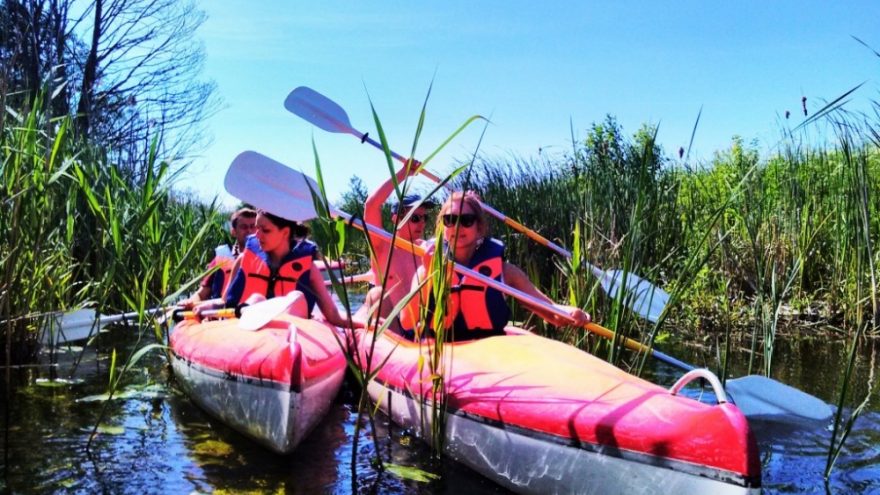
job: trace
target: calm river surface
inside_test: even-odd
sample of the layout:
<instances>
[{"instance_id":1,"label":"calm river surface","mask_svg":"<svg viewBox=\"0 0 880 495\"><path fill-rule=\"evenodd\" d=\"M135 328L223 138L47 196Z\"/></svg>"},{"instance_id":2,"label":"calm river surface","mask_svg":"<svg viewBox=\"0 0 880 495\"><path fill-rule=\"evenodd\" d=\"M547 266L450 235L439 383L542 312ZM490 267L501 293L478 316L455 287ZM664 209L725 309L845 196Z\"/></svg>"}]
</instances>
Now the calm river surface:
<instances>
[{"instance_id":1,"label":"calm river surface","mask_svg":"<svg viewBox=\"0 0 880 495\"><path fill-rule=\"evenodd\" d=\"M341 394L327 418L292 456L273 455L207 416L175 388L161 354L155 352L132 371L123 397L108 403L94 399L106 390L110 346L133 348L135 329L116 328L100 337L101 350L72 348L59 355L61 376L70 371L73 359L83 356L71 384L46 383L47 367L12 371L13 387L0 384L4 396L1 493L396 493L453 494L507 493L478 475L450 461L430 461L426 446L377 417L376 443L369 425L361 431L357 454L352 451L355 429L355 392L348 389ZM783 428L768 424L752 423L762 452L764 493L880 493L880 403L875 392L867 409L857 420L827 485L823 481L831 432L830 424L809 428ZM829 346L824 339L801 340L795 345L779 344L776 360L779 379L830 402L835 402L846 356L843 344ZM880 342L870 342L859 352L856 397L866 396ZM378 455L384 462L421 469L440 478L423 481L401 478L389 472L377 473L370 461ZM652 380L669 386L680 373L659 363L652 371ZM666 348L664 352L695 362L701 361L691 350ZM86 444L103 411L104 417L97 436L88 450Z\"/></svg>"}]
</instances>

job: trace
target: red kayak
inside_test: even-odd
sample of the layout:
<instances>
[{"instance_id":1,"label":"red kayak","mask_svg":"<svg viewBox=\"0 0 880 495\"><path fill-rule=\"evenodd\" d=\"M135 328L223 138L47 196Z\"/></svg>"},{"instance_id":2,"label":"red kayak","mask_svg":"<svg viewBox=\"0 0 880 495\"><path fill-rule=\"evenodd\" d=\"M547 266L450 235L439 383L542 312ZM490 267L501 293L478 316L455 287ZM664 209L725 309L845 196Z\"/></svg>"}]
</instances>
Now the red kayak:
<instances>
[{"instance_id":1,"label":"red kayak","mask_svg":"<svg viewBox=\"0 0 880 495\"><path fill-rule=\"evenodd\" d=\"M708 405L680 395L627 373L598 358L563 343L511 328L506 336L444 345L445 408L444 453L506 487L520 493L584 493L743 494L760 492L761 472L757 446L745 417L733 404ZM398 424L431 442L431 375L428 344L411 343L387 331L377 337L371 332L359 334L360 362L365 363L365 351L376 338L372 364L385 362L368 388L372 399Z\"/></svg>"},{"instance_id":2,"label":"red kayak","mask_svg":"<svg viewBox=\"0 0 880 495\"><path fill-rule=\"evenodd\" d=\"M239 329L237 318L199 323L192 320L184 320L175 326L169 337L174 373L182 387L195 403L226 424L278 453L287 453L293 450L326 414L341 385L346 365L345 356L334 334L339 330L322 321L281 315L256 332Z\"/></svg>"}]
</instances>

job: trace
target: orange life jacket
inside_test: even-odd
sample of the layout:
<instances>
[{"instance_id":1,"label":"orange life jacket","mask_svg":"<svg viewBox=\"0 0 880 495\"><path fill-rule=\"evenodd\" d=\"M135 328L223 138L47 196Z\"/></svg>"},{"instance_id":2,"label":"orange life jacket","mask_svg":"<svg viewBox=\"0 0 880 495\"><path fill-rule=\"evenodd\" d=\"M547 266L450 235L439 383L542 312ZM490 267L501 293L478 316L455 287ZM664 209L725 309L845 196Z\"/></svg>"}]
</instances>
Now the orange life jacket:
<instances>
[{"instance_id":1,"label":"orange life jacket","mask_svg":"<svg viewBox=\"0 0 880 495\"><path fill-rule=\"evenodd\" d=\"M511 312L501 292L488 286L480 281L455 272L452 276L452 284L447 302L445 327L451 335L447 334L446 340L462 341L502 334L511 316ZM465 266L486 276L503 283L504 246L501 241L487 237L474 253L470 260ZM423 297L428 300L428 309L427 324L431 326L435 305L429 280L423 287ZM400 323L406 328L412 328L418 317L410 311L405 313ZM404 330L406 336L411 333Z\"/></svg>"},{"instance_id":2,"label":"orange life jacket","mask_svg":"<svg viewBox=\"0 0 880 495\"><path fill-rule=\"evenodd\" d=\"M299 241L287 256L285 256L277 270L271 270L268 263L268 255L262 251L255 236L250 236L247 241L240 265L240 271L236 275L234 284L227 295L227 305L236 305L247 300L252 294L261 294L268 298L282 296L296 290L303 292L306 298L309 315L315 305L316 299L310 280L310 271L313 265L313 258L317 251L317 247L313 242L306 240Z\"/></svg>"}]
</instances>

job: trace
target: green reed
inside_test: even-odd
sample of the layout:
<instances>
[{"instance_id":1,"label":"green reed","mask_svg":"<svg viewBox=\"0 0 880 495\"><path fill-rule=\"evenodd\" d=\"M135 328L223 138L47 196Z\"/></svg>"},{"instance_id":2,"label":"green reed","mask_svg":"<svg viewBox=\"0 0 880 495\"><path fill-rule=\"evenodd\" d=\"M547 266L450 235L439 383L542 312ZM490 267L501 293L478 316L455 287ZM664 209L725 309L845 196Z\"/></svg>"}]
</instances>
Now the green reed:
<instances>
[{"instance_id":1,"label":"green reed","mask_svg":"<svg viewBox=\"0 0 880 495\"><path fill-rule=\"evenodd\" d=\"M23 362L22 356L33 355L35 345L31 335L36 333L51 312L68 304L68 294L76 288L73 254L69 248L72 232L66 216L64 198L70 187L65 178L65 172L71 163L65 159L65 139L69 125L68 120L50 121L37 109L41 106L39 98L29 111L11 114L0 134L0 148L2 153L0 195L3 204L0 213L3 235L0 241L0 258L3 262L3 277L0 281L0 311L5 339L4 363L12 364Z\"/></svg>"},{"instance_id":2,"label":"green reed","mask_svg":"<svg viewBox=\"0 0 880 495\"><path fill-rule=\"evenodd\" d=\"M387 276L391 257L384 268L385 279L375 281L380 288L379 306L369 313L369 325L375 329L370 338L358 339L354 332L346 334L344 348L349 369L361 388L357 412L358 418L365 414L375 432L374 415L378 406L370 409L367 386L381 370L385 363L374 361L376 341L413 297L422 299L421 286L415 288L394 307L382 323L379 318L387 286ZM324 190L324 181L319 156L313 144L318 190L312 192L318 216L312 223L315 238L322 250L333 259L342 259L353 254L364 258L375 259L375 239L366 232L355 232L355 226L334 218ZM445 364L442 330L436 342L430 345L429 359L419 362L419 373L427 370L428 382L419 384L419 389L411 392L420 399L421 427L417 434L430 431L429 438L433 453L438 456L443 450L446 405L444 376ZM371 102L372 113L398 202L409 193L412 184L409 177L400 183L396 178L396 166L392 157L392 153L376 109ZM456 130L421 164L409 162L413 168L424 166L469 125L481 117L476 116L469 119ZM351 308L347 293L348 288L331 274L331 283L347 312L351 315ZM420 113L410 153L415 156L425 119L429 90ZM403 211L397 211L396 221L390 228L392 246L397 241L398 225L409 220ZM433 269L428 277L434 279L433 292L449 291ZM353 451L357 453L360 422L355 425ZM434 318L445 318L445 306L441 302L434 314ZM350 191L349 198L365 197L365 191ZM362 214L363 205L352 205L347 200L348 206L355 206L351 213ZM429 195L434 195L451 177L442 181ZM374 461L379 470L386 469L378 457ZM434 265L443 262L443 254L435 257ZM352 223L363 226L362 220L356 218ZM378 453L378 437L373 435L376 450ZM427 301L422 300L419 307L427 308ZM446 297L436 297L437 301L445 301Z\"/></svg>"},{"instance_id":3,"label":"green reed","mask_svg":"<svg viewBox=\"0 0 880 495\"><path fill-rule=\"evenodd\" d=\"M144 355L164 348L163 327L154 319L146 320L145 309L171 303L198 278L187 280L194 272L200 271L209 250L208 235L219 232L220 222L215 205L205 206L192 199L175 195L171 188L174 178L168 163L159 160L156 152L158 140L152 142L146 167L126 167L109 161L104 152L70 135L70 118L51 119L43 110L42 96L38 96L29 109L10 113L0 133L0 166L2 207L0 217L4 237L0 238L0 260L4 264L0 287L0 330L4 334L7 383L12 365L34 361L44 327L60 312L93 305L100 314L135 311L139 313L134 351L123 357L111 349L107 399L85 448L89 449L114 395ZM143 175L133 176L128 170L144 170ZM153 342L144 339L151 328Z\"/></svg>"},{"instance_id":4,"label":"green reed","mask_svg":"<svg viewBox=\"0 0 880 495\"><path fill-rule=\"evenodd\" d=\"M192 281L186 279L201 269L209 249L208 236L221 231L217 208L175 194L171 188L175 178L169 164L158 159L156 139L151 145L147 167L126 167L110 162L102 151L68 134L69 119L48 119L38 98L29 111L11 114L17 118L6 120L2 135L2 195L5 206L0 210L5 234L0 244L3 273L0 309L6 343L6 363L33 361L39 335L48 316L85 305L95 306L101 314L134 311L169 303ZM164 341L157 325L153 327L156 340ZM137 177L126 171L137 168L145 171Z\"/></svg>"}]
</instances>

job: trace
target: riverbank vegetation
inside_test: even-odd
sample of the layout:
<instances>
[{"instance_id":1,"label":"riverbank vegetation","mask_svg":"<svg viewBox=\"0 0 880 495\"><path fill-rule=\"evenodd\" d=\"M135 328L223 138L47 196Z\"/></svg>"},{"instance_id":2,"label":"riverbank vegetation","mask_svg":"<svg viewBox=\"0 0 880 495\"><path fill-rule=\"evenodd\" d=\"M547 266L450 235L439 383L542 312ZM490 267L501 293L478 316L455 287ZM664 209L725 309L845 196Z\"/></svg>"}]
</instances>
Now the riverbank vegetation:
<instances>
[{"instance_id":1,"label":"riverbank vegetation","mask_svg":"<svg viewBox=\"0 0 880 495\"><path fill-rule=\"evenodd\" d=\"M2 362L16 365L34 359L38 342L57 313L88 305L103 314L143 310L161 303L191 284L191 279L204 269L205 258L221 234L217 207L174 192L171 188L174 178L168 163L157 158L154 143L138 176L114 163L99 148L83 143L70 135L70 119L51 119L35 105L26 113L12 113L0 136L3 207L0 211L4 234L0 243L3 265L0 310L5 346Z\"/></svg>"},{"instance_id":2,"label":"riverbank vegetation","mask_svg":"<svg viewBox=\"0 0 880 495\"><path fill-rule=\"evenodd\" d=\"M218 108L213 84L199 78L204 51L192 38L205 17L190 2L125 0L116 2L28 1L4 0L0 5L0 128L0 262L0 333L5 344L1 364L14 365L33 360L40 335L59 313L87 305L104 314L141 310L161 303L200 272L212 247L222 235L216 205L206 205L171 189L187 155L204 143L203 120Z\"/></svg>"}]
</instances>

